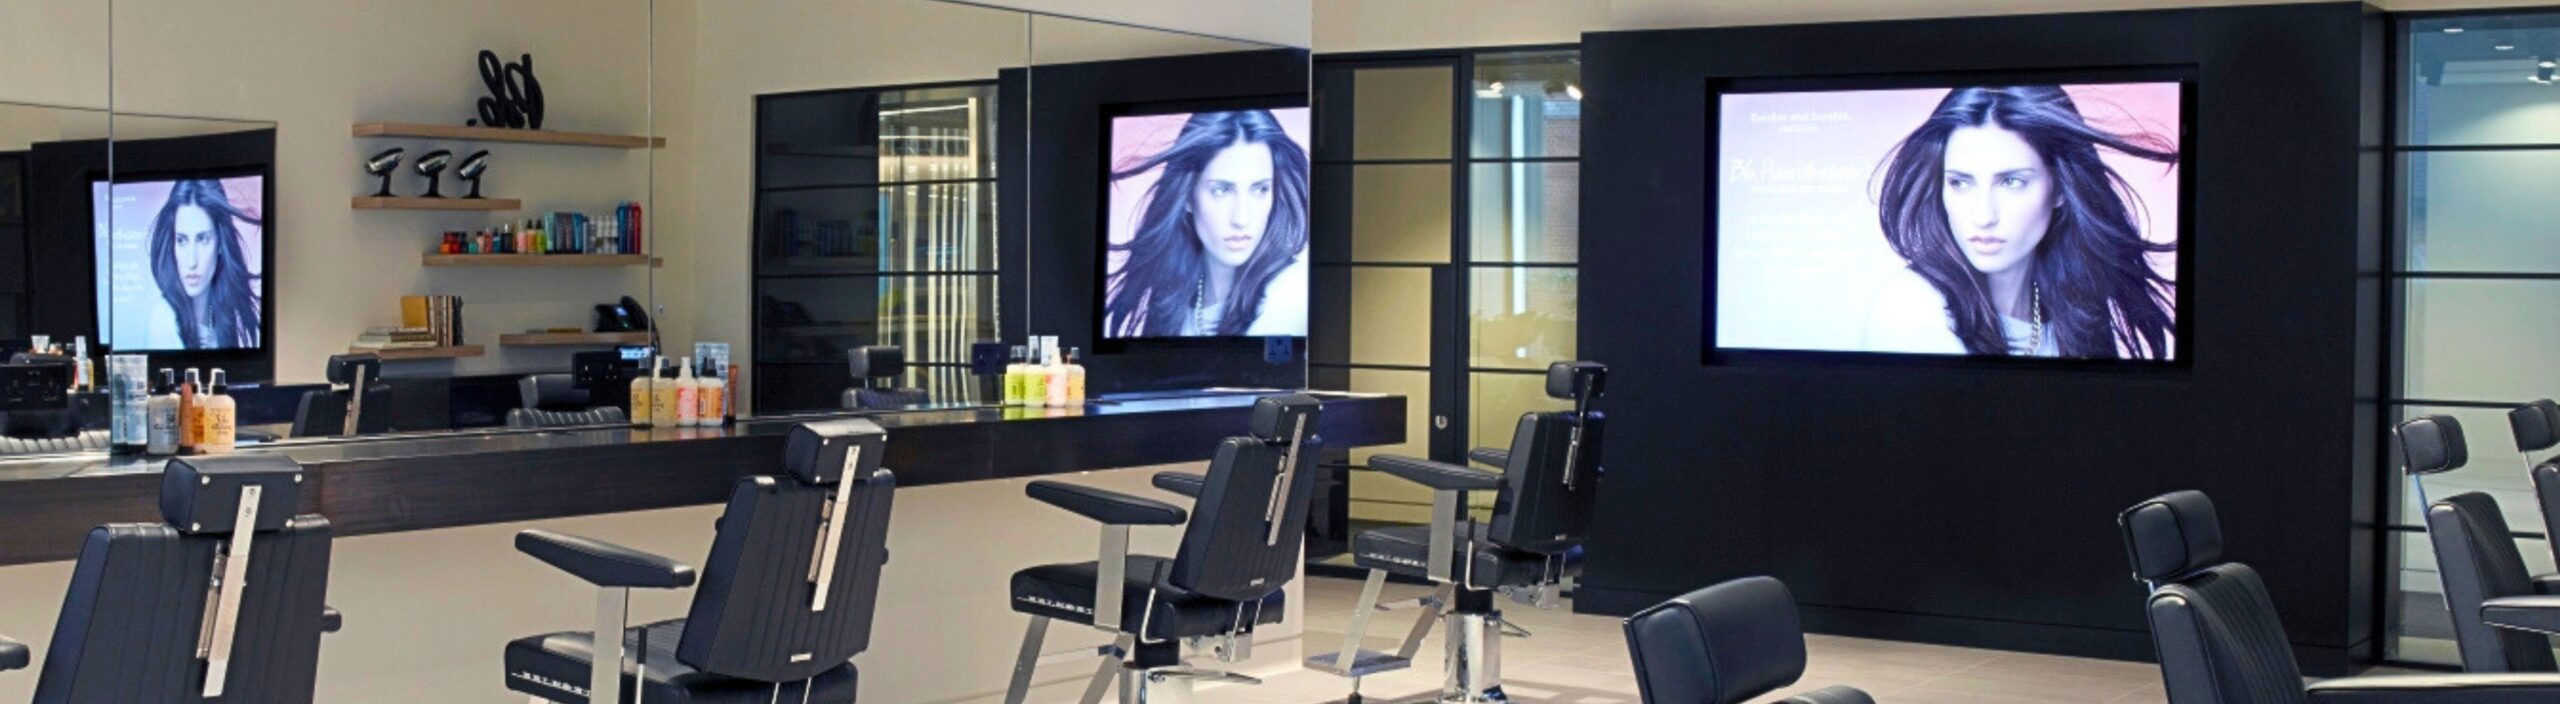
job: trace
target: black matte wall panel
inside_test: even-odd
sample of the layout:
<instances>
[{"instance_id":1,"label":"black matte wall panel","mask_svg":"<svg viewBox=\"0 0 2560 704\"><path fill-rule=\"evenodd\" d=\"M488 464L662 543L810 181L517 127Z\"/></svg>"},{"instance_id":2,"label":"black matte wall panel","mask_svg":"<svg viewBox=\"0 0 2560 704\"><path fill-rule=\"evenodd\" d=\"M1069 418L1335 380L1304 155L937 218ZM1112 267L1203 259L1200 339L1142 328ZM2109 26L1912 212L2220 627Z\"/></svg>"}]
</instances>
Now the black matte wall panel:
<instances>
[{"instance_id":1,"label":"black matte wall panel","mask_svg":"<svg viewBox=\"0 0 2560 704\"><path fill-rule=\"evenodd\" d=\"M1276 49L1086 63L1037 65L1030 72L1030 121L1027 220L1030 273L1026 280L1028 334L1060 336L1062 346L1081 347L1088 355L1088 394L1214 386L1265 386L1295 389L1304 385L1303 348L1283 364L1266 363L1259 342L1212 347L1142 348L1109 355L1094 355L1094 314L1101 301L1098 276L1104 159L1104 111L1111 106L1261 97L1293 98L1303 105L1310 85L1310 55L1302 50Z\"/></svg>"},{"instance_id":2,"label":"black matte wall panel","mask_svg":"<svg viewBox=\"0 0 2560 704\"><path fill-rule=\"evenodd\" d=\"M1619 376L1604 406L1616 426L1579 609L1619 613L1727 578L1768 573L1787 581L1818 630L2121 657L2151 657L2140 586L2132 581L2113 516L2135 501L2173 489L2202 489L2220 503L2231 556L2261 569L2307 667L2327 671L2374 646L2373 413L2356 395L2372 388L2375 297L2358 264L2379 240L2379 221L2358 208L2372 193L2359 174L2360 129L2379 117L2378 31L2363 5L2337 4L1586 34L1580 348ZM2192 367L2152 373L1845 365L1701 366L1702 317L1712 196L1707 191L1707 89L1710 79L2143 67L2193 66L2197 79L2192 247Z\"/></svg>"}]
</instances>

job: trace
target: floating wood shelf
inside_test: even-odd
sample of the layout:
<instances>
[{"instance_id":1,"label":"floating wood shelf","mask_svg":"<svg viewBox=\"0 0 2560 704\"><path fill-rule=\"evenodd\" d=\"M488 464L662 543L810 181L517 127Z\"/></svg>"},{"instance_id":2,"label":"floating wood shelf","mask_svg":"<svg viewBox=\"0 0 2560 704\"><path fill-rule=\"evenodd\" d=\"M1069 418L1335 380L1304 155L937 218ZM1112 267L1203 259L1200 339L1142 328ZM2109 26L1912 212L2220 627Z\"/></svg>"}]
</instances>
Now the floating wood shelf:
<instances>
[{"instance_id":1,"label":"floating wood shelf","mask_svg":"<svg viewBox=\"0 0 2560 704\"><path fill-rule=\"evenodd\" d=\"M448 197L443 198L358 196L353 199L352 207L359 210L430 210L453 211L511 211L521 209L521 201L517 199L501 198L470 198Z\"/></svg>"},{"instance_id":2,"label":"floating wood shelf","mask_svg":"<svg viewBox=\"0 0 2560 704\"><path fill-rule=\"evenodd\" d=\"M450 359L470 357L479 357L485 355L485 348L480 345L460 345L454 346L415 348L350 348L349 352L353 354L371 353L386 361L438 359Z\"/></svg>"},{"instance_id":3,"label":"floating wood shelf","mask_svg":"<svg viewBox=\"0 0 2560 704\"><path fill-rule=\"evenodd\" d=\"M558 267L583 266L663 266L663 259L636 254L456 254L424 253L421 263L426 266L535 266Z\"/></svg>"},{"instance_id":4,"label":"floating wood shelf","mask_svg":"<svg viewBox=\"0 0 2560 704\"><path fill-rule=\"evenodd\" d=\"M626 332L612 333L582 332L572 333L545 332L537 333L502 334L499 339L501 346L594 346L617 345L644 345L649 343L649 334L645 332Z\"/></svg>"},{"instance_id":5,"label":"floating wood shelf","mask_svg":"<svg viewBox=\"0 0 2560 704\"><path fill-rule=\"evenodd\" d=\"M665 147L665 139L661 137L539 130L390 122L355 123L352 134L357 137L395 137L481 141L548 145L635 149Z\"/></svg>"}]
</instances>

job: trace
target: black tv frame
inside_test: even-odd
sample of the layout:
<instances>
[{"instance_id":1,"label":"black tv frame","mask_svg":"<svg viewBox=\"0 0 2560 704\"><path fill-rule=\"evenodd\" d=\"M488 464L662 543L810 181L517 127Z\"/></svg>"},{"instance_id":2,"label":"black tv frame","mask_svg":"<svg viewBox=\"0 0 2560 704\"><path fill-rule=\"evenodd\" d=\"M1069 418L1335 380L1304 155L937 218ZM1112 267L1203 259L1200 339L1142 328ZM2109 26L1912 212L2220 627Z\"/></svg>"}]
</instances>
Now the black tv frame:
<instances>
[{"instance_id":1,"label":"black tv frame","mask_svg":"<svg viewBox=\"0 0 2560 704\"><path fill-rule=\"evenodd\" d=\"M272 161L266 164L189 169L118 172L110 179L107 174L91 173L89 180L91 194L99 183L108 184L111 203L114 185L200 179L261 178L260 247L260 325L258 345L250 347L193 350L185 349L128 349L109 344L105 332L111 324L108 300L91 301L96 314L89 336L106 353L133 353L151 355L153 368L189 366L240 368L253 364L270 367L275 348L276 292L276 255L277 223L275 170ZM95 228L101 217L91 196L88 221L92 227L92 242L88 251L95 253ZM92 254L89 280L93 288L101 265ZM234 378L235 382L258 381Z\"/></svg>"}]
</instances>

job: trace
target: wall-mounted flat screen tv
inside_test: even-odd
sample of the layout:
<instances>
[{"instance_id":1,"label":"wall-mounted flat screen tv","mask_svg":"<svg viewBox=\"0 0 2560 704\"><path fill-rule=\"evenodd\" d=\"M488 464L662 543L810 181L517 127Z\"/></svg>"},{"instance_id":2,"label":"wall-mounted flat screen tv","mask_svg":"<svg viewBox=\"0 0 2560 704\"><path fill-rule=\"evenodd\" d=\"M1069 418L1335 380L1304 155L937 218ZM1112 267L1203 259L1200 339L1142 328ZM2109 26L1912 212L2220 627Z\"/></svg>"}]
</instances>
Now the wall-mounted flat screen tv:
<instances>
[{"instance_id":1,"label":"wall-mounted flat screen tv","mask_svg":"<svg viewBox=\"0 0 2560 704\"><path fill-rule=\"evenodd\" d=\"M1100 277L1099 340L1107 350L1118 340L1303 337L1309 326L1309 110L1304 107L1223 107L1216 109L1175 111L1119 110L1108 116Z\"/></svg>"},{"instance_id":2,"label":"wall-mounted flat screen tv","mask_svg":"<svg viewBox=\"0 0 2560 704\"><path fill-rule=\"evenodd\" d=\"M266 217L268 195L265 175L92 181L99 341L118 352L165 352L262 349L265 345L270 313L266 275L271 240Z\"/></svg>"},{"instance_id":3,"label":"wall-mounted flat screen tv","mask_svg":"<svg viewBox=\"0 0 2560 704\"><path fill-rule=\"evenodd\" d=\"M2176 77L2042 82L2003 80L1838 85L1801 81L1727 84L1713 90L1707 363L1770 355L1920 356L1941 358L2075 360L2076 364L2176 365L2185 362L2190 163L2191 82Z\"/></svg>"}]
</instances>

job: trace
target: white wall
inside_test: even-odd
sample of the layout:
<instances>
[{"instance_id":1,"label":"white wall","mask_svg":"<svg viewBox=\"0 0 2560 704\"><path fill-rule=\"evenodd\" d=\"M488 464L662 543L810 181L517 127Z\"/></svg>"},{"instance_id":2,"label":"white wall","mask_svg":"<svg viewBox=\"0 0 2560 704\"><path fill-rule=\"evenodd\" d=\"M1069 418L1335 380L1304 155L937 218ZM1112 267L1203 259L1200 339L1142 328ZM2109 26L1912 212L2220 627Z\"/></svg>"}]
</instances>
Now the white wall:
<instances>
[{"instance_id":1,"label":"white wall","mask_svg":"<svg viewBox=\"0 0 2560 704\"><path fill-rule=\"evenodd\" d=\"M0 4L0 68L0 101L101 109L108 107L108 0L12 0Z\"/></svg>"},{"instance_id":2,"label":"white wall","mask_svg":"<svg viewBox=\"0 0 2560 704\"><path fill-rule=\"evenodd\" d=\"M553 210L596 212L648 195L651 152L351 138L350 125L366 120L462 124L484 93L474 57L484 47L511 58L530 51L546 95L546 129L638 134L649 130L649 4L643 0L436 0L268 0L252 3L181 0L118 0L114 5L114 100L120 112L267 121L276 125L277 372L284 381L317 381L326 355L342 351L366 326L398 323L397 298L404 294L463 294L470 341L490 345L491 357L450 363L455 373L492 373L536 366L565 366L566 348L507 349L494 346L496 334L537 327L590 325L593 306L627 294L645 298L649 273L636 269L422 268L419 259L443 230L479 229ZM390 146L408 146L413 157L435 148L494 151L485 193L525 199L525 211L498 214L353 211L347 200L372 188L356 164L364 156ZM404 195L420 189L418 177L405 173L394 185ZM392 372L433 370L446 362L403 363ZM456 195L457 182L447 175L445 192Z\"/></svg>"}]
</instances>

